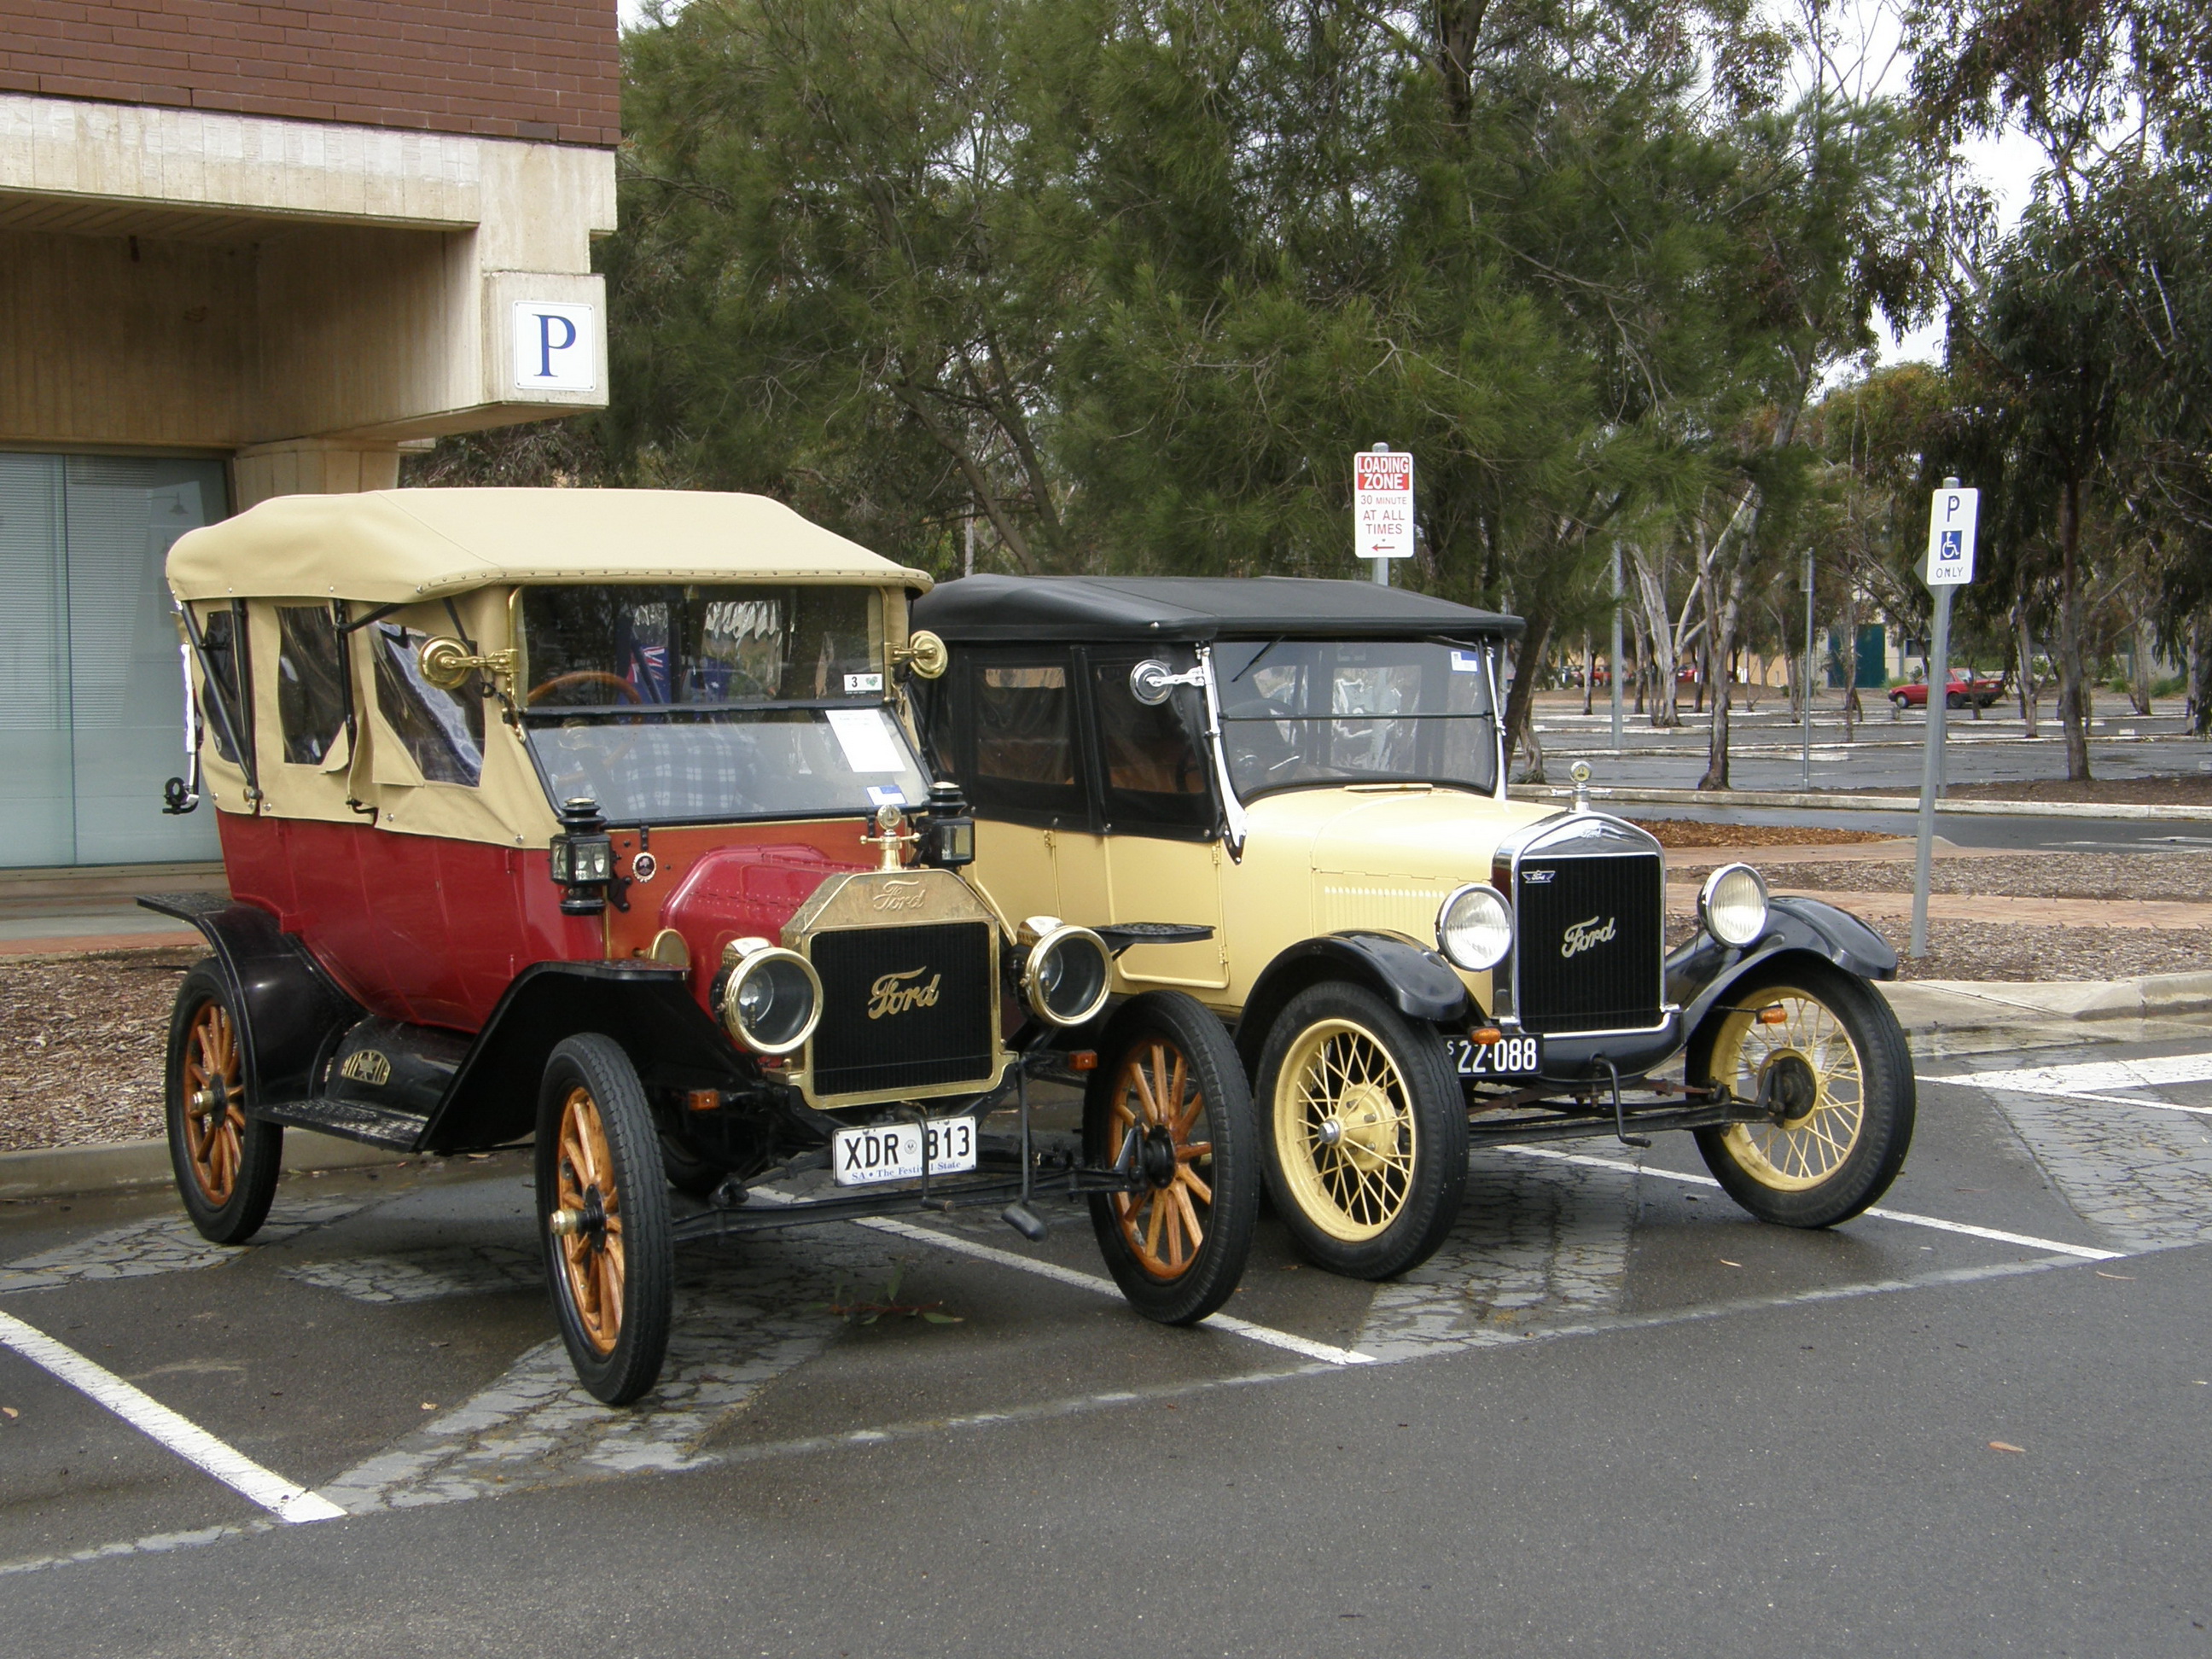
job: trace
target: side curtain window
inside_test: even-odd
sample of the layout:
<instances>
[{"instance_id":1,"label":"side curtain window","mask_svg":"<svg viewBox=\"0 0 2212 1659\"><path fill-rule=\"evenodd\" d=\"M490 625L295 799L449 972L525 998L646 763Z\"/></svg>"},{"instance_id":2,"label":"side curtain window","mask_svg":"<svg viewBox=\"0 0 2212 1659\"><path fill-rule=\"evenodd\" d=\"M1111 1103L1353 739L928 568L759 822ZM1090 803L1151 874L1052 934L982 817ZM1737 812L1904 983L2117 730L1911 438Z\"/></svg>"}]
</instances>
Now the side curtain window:
<instances>
[{"instance_id":1,"label":"side curtain window","mask_svg":"<svg viewBox=\"0 0 2212 1659\"><path fill-rule=\"evenodd\" d=\"M1025 653L1022 658L988 657L969 661L967 691L970 711L969 730L963 735L968 775L961 780L977 807L1022 817L1066 817L1084 814L1085 805L1077 759L1074 690L1066 655Z\"/></svg>"},{"instance_id":2,"label":"side curtain window","mask_svg":"<svg viewBox=\"0 0 2212 1659\"><path fill-rule=\"evenodd\" d=\"M466 684L458 692L448 692L433 685L421 677L417 653L429 635L402 626L376 624L375 678L379 708L428 781L475 785L480 780L485 731L483 702Z\"/></svg>"},{"instance_id":3,"label":"side curtain window","mask_svg":"<svg viewBox=\"0 0 2212 1659\"><path fill-rule=\"evenodd\" d=\"M343 647L331 612L327 606L277 608L279 629L277 700L285 761L293 764L320 765L332 751L344 726L346 707Z\"/></svg>"},{"instance_id":4,"label":"side curtain window","mask_svg":"<svg viewBox=\"0 0 2212 1659\"><path fill-rule=\"evenodd\" d=\"M221 704L221 714L210 709L204 717L204 724L221 758L237 765L240 758L232 734L246 744L252 741L246 710L250 706L250 668L246 659L241 613L233 605L207 614L201 623L207 696Z\"/></svg>"},{"instance_id":5,"label":"side curtain window","mask_svg":"<svg viewBox=\"0 0 2212 1659\"><path fill-rule=\"evenodd\" d=\"M1092 696L1098 730L1106 822L1116 831L1164 830L1181 835L1205 835L1213 829L1215 815L1205 752L1199 737L1197 694L1189 688L1177 688L1163 704L1150 708L1138 701L1130 690L1130 671L1143 659L1134 653L1094 658ZM1175 672L1185 672L1189 662L1179 659L1168 664Z\"/></svg>"}]
</instances>

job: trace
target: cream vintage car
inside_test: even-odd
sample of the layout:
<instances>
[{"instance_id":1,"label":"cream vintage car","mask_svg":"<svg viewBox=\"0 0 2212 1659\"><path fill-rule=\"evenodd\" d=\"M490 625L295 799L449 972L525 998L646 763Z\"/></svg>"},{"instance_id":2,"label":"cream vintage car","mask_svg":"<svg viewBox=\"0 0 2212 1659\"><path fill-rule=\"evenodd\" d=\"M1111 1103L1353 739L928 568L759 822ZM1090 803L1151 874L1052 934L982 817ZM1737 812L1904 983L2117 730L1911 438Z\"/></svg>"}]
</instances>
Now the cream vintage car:
<instances>
[{"instance_id":1,"label":"cream vintage car","mask_svg":"<svg viewBox=\"0 0 2212 1659\"><path fill-rule=\"evenodd\" d=\"M1907 1152L1916 1108L1905 1036L1869 979L1894 977L1894 951L1848 913L1803 898L1771 897L1755 870L1732 865L1705 882L1695 936L1669 951L1663 942L1666 854L1650 834L1601 811L1507 799L1498 723L1501 657L1518 620L1368 583L1292 580L1018 578L981 575L943 585L915 603L912 620L947 643L951 671L927 688L925 731L938 768L960 781L978 822L975 879L1005 915L1048 913L1097 927L1170 916L1194 927L1158 930L1118 959L1116 992L1188 991L1231 1024L1252 1082L1273 1204L1311 1259L1344 1273L1382 1278L1425 1260L1454 1224L1471 1146L1689 1129L1723 1187L1754 1215L1790 1226L1826 1226L1860 1212L1889 1186Z\"/></svg>"}]
</instances>

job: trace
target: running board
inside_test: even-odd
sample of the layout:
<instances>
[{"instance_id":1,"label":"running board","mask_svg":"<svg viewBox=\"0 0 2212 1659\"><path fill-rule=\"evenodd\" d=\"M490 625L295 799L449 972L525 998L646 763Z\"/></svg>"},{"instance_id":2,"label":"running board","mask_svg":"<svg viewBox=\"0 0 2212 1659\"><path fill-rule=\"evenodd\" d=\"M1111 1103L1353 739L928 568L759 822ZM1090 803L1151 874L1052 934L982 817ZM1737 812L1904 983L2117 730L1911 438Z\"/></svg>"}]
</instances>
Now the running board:
<instances>
[{"instance_id":1,"label":"running board","mask_svg":"<svg viewBox=\"0 0 2212 1659\"><path fill-rule=\"evenodd\" d=\"M311 1099L258 1105L252 1109L249 1115L409 1153L417 1149L428 1121L425 1115L329 1099Z\"/></svg>"},{"instance_id":2,"label":"running board","mask_svg":"<svg viewBox=\"0 0 2212 1659\"><path fill-rule=\"evenodd\" d=\"M1470 1146L1514 1145L1540 1141L1615 1137L1616 1123L1610 1109L1601 1112L1560 1115L1492 1124L1472 1123L1468 1130ZM1770 1121L1750 1103L1729 1103L1655 1111L1629 1112L1625 1120L1627 1127L1640 1133L1721 1127L1737 1123Z\"/></svg>"}]
</instances>

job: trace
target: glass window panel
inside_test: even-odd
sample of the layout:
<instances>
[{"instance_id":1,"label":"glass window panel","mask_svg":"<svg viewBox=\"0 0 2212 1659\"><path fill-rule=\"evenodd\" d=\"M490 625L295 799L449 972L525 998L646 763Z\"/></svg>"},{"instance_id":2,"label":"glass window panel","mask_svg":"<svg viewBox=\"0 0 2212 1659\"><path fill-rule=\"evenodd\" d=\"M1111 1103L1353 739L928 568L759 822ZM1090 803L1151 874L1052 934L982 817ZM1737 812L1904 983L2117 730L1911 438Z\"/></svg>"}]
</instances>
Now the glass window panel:
<instances>
[{"instance_id":1,"label":"glass window panel","mask_svg":"<svg viewBox=\"0 0 2212 1659\"><path fill-rule=\"evenodd\" d=\"M872 625L877 600L872 589L819 586L669 586L637 584L531 588L524 592L523 612L530 704L540 708L684 705L738 705L812 701L882 702L884 687Z\"/></svg>"},{"instance_id":2,"label":"glass window panel","mask_svg":"<svg viewBox=\"0 0 2212 1659\"><path fill-rule=\"evenodd\" d=\"M987 665L980 672L975 696L975 770L979 778L1008 782L1072 786L1075 781L1072 710L1066 670L1060 665Z\"/></svg>"},{"instance_id":3,"label":"glass window panel","mask_svg":"<svg viewBox=\"0 0 2212 1659\"><path fill-rule=\"evenodd\" d=\"M1426 781L1490 793L1496 780L1496 732L1485 647L1420 642L1325 641L1282 642L1233 641L1216 647L1225 745L1233 783L1243 799L1285 787L1359 781Z\"/></svg>"},{"instance_id":4,"label":"glass window panel","mask_svg":"<svg viewBox=\"0 0 2212 1659\"><path fill-rule=\"evenodd\" d=\"M400 626L376 623L375 676L379 708L427 781L475 786L481 776L484 732L483 698L475 694L473 681L454 692L434 686L421 676L418 653L429 635Z\"/></svg>"},{"instance_id":5,"label":"glass window panel","mask_svg":"<svg viewBox=\"0 0 2212 1659\"><path fill-rule=\"evenodd\" d=\"M285 758L289 763L319 765L330 755L343 729L346 704L343 643L329 607L279 607L278 704Z\"/></svg>"}]
</instances>

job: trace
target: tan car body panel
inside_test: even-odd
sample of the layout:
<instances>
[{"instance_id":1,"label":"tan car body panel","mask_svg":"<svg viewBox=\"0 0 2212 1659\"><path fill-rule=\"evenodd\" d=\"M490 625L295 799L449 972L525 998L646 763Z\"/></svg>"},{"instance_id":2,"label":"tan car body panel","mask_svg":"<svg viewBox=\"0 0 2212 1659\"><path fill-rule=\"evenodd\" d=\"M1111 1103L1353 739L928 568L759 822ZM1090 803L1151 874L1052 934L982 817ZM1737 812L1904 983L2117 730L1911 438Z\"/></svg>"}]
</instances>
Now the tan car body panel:
<instances>
[{"instance_id":1,"label":"tan car body panel","mask_svg":"<svg viewBox=\"0 0 2212 1659\"><path fill-rule=\"evenodd\" d=\"M1433 948L1437 908L1455 887L1487 878L1495 849L1508 834L1558 814L1553 805L1504 802L1458 790L1386 785L1287 791L1251 803L1243 860L1232 861L1220 844L1118 835L1108 837L980 820L976 866L1002 911L1013 917L1048 913L1084 925L1133 921L1206 922L1217 929L1214 939L1198 945L1136 946L1121 957L1115 989L1127 994L1165 985L1184 989L1222 1012L1241 1010L1259 977L1280 952L1311 937L1351 928L1397 932ZM1488 1007L1489 975L1462 974L1470 990Z\"/></svg>"}]
</instances>

